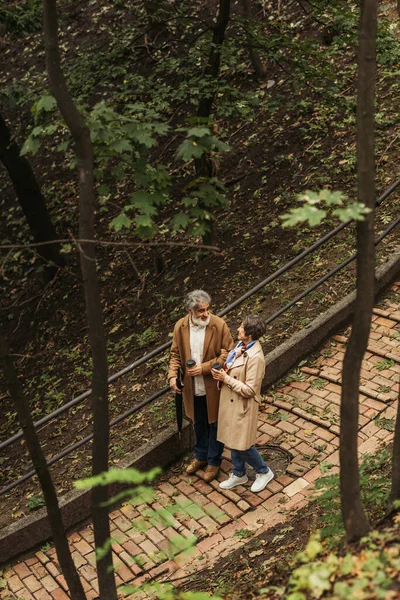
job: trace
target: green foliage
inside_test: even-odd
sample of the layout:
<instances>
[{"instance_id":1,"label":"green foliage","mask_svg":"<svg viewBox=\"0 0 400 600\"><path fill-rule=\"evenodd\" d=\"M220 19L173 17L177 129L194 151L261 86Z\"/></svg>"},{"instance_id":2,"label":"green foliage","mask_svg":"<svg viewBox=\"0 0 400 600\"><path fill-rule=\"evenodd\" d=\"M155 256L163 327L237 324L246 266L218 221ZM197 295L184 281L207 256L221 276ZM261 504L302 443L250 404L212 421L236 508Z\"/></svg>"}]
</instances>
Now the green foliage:
<instances>
[{"instance_id":1,"label":"green foliage","mask_svg":"<svg viewBox=\"0 0 400 600\"><path fill-rule=\"evenodd\" d=\"M132 178L135 188L122 212L111 220L110 226L116 233L133 228L135 234L142 238L150 238L157 230L155 219L160 209L168 203L171 181L167 168L161 164L151 165L149 152L169 130L169 126L161 121L160 115L154 110L139 102L126 104L122 114L107 102L101 100L86 117L90 131L96 163L95 175L100 184L97 190L105 211L112 195L110 185L117 185ZM187 230L189 234L202 236L207 232L215 210L226 206L225 187L217 178L200 177L193 180L187 185L181 202L182 210L173 216L170 223L173 231ZM43 95L32 108L36 123L22 149L22 154L36 154L44 138L59 133L65 138L57 146L57 151L66 152L70 146L69 132L61 121L54 121L55 100L52 96ZM178 160L189 161L199 159L205 154L211 162L217 153L229 150L229 146L213 135L208 127L198 126L177 129L178 134L185 132L186 136L177 149L176 156ZM75 167L75 158L71 157L70 167Z\"/></svg>"},{"instance_id":2,"label":"green foliage","mask_svg":"<svg viewBox=\"0 0 400 600\"><path fill-rule=\"evenodd\" d=\"M142 348L147 346L153 343L157 340L159 334L150 327L149 327L140 334L138 336L137 334L136 345L138 348Z\"/></svg>"},{"instance_id":3,"label":"green foliage","mask_svg":"<svg viewBox=\"0 0 400 600\"><path fill-rule=\"evenodd\" d=\"M0 7L0 23L4 24L7 30L18 35L21 35L27 32L39 30L41 26L42 14L42 4L41 0L25 0L21 2L8 3L10 6L2 5Z\"/></svg>"},{"instance_id":4,"label":"green foliage","mask_svg":"<svg viewBox=\"0 0 400 600\"><path fill-rule=\"evenodd\" d=\"M323 552L323 547L319 540L319 535L312 535L304 551L297 555L297 561L305 564L295 569L290 577L287 587L288 592L287 600L307 600L307 593L311 592L314 598L319 598L326 591L331 588L331 580L332 576L336 571L340 560L335 555L329 555L327 559L323 561L318 561L314 560Z\"/></svg>"},{"instance_id":5,"label":"green foliage","mask_svg":"<svg viewBox=\"0 0 400 600\"><path fill-rule=\"evenodd\" d=\"M326 380L317 378L311 381L311 388L318 389L323 389L325 386L327 382Z\"/></svg>"},{"instance_id":6,"label":"green foliage","mask_svg":"<svg viewBox=\"0 0 400 600\"><path fill-rule=\"evenodd\" d=\"M238 538L240 539L244 539L252 537L254 534L254 532L250 530L243 528L239 528L241 529L236 530L234 534L233 535Z\"/></svg>"},{"instance_id":7,"label":"green foliage","mask_svg":"<svg viewBox=\"0 0 400 600\"><path fill-rule=\"evenodd\" d=\"M160 468L155 468L146 473L142 473L135 469L116 469L114 468L104 473L74 482L75 487L78 489L90 489L97 486L109 485L115 483L139 485L145 482L151 482L160 474L161 470Z\"/></svg>"},{"instance_id":8,"label":"green foliage","mask_svg":"<svg viewBox=\"0 0 400 600\"><path fill-rule=\"evenodd\" d=\"M229 146L219 140L213 135L211 133L209 127L192 127L187 130L187 134L185 140L180 145L177 152L177 158L186 161L197 158L199 158L204 154L212 151L225 152L229 150ZM181 131L186 131L185 129L181 129Z\"/></svg>"},{"instance_id":9,"label":"green foliage","mask_svg":"<svg viewBox=\"0 0 400 600\"><path fill-rule=\"evenodd\" d=\"M185 225L188 232L195 236L202 236L208 231L210 222L215 219L214 211L227 206L227 200L224 193L225 189L224 184L216 178L199 178L194 180L187 186L185 195L182 200L184 212L179 213L172 218L171 223L173 230L177 231Z\"/></svg>"},{"instance_id":10,"label":"green foliage","mask_svg":"<svg viewBox=\"0 0 400 600\"><path fill-rule=\"evenodd\" d=\"M377 417L374 422L377 426L387 431L393 432L395 429L395 423L394 419L392 419L381 417Z\"/></svg>"},{"instance_id":11,"label":"green foliage","mask_svg":"<svg viewBox=\"0 0 400 600\"><path fill-rule=\"evenodd\" d=\"M284 382L288 384L294 381L299 382L305 381L307 377L306 376L300 369L294 369L289 375L284 378Z\"/></svg>"},{"instance_id":12,"label":"green foliage","mask_svg":"<svg viewBox=\"0 0 400 600\"><path fill-rule=\"evenodd\" d=\"M146 473L142 473L134 469L111 469L107 472L99 475L75 482L75 486L79 489L89 489L96 486L117 483L132 486L113 497L107 504L114 504L129 496L129 504L140 508L140 515L132 520L132 524L136 531L143 533L152 527L162 528L175 526L177 522L174 515L181 514L197 519L202 516L204 508L184 497L178 498L176 502L154 508L150 505L158 500L156 490L144 484L152 482L161 471L158 467ZM193 552L197 538L193 535L185 536L177 531L175 536L169 537L169 545L158 553L150 554L148 558L157 562L174 559L178 554L184 553L190 556ZM120 591L127 595L141 592L163 600L173 600L175 596L172 584L156 582L152 583L145 583L139 586L127 585L121 586ZM208 594L187 592L179 595L187 600L221 600L216 596L209 596ZM96 548L96 559L100 560L112 547L114 543L118 543L118 539L111 538L100 548ZM217 518L223 514L215 510L210 512L210 516ZM131 559L142 567L140 556Z\"/></svg>"},{"instance_id":13,"label":"green foliage","mask_svg":"<svg viewBox=\"0 0 400 600\"><path fill-rule=\"evenodd\" d=\"M318 534L312 535L304 552L297 554L297 563L303 563L293 570L288 582L286 600L305 600L312 598L328 597L337 600L367 600L371 598L387 598L393 581L392 572L398 571L399 559L399 550L390 553L381 551L376 541L384 537L378 533L364 539L362 552L353 554L348 552L344 555L338 556L332 553L326 553L324 546L320 543Z\"/></svg>"},{"instance_id":14,"label":"green foliage","mask_svg":"<svg viewBox=\"0 0 400 600\"><path fill-rule=\"evenodd\" d=\"M38 495L40 496L30 496L27 503L27 507L29 511L34 511L39 509L45 506L45 501L42 495Z\"/></svg>"},{"instance_id":15,"label":"green foliage","mask_svg":"<svg viewBox=\"0 0 400 600\"><path fill-rule=\"evenodd\" d=\"M377 519L381 514L382 510L386 505L389 493L390 483L384 468L388 464L389 454L386 449L374 455L365 455L360 470L360 482L362 499L370 516ZM323 513L318 522L322 525L321 536L327 546L333 548L342 540L344 533L340 504L340 486L338 473L318 479L316 483L316 489L324 490L317 502L322 509Z\"/></svg>"},{"instance_id":16,"label":"green foliage","mask_svg":"<svg viewBox=\"0 0 400 600\"><path fill-rule=\"evenodd\" d=\"M362 221L365 214L369 213L370 209L366 208L364 204L356 202L349 203L345 206L341 207L346 197L340 192L332 192L326 188L317 192L307 191L303 194L298 195L298 200L304 203L301 208L292 208L289 213L284 214L280 217L283 221L283 227L293 227L300 223L308 222L309 226L313 227L320 224L323 219L327 216L329 208L332 216L337 216L341 221L345 222L350 219ZM319 208L315 205L321 205L326 207L326 209Z\"/></svg>"},{"instance_id":17,"label":"green foliage","mask_svg":"<svg viewBox=\"0 0 400 600\"><path fill-rule=\"evenodd\" d=\"M385 359L376 362L375 366L378 371L383 371L387 369L389 369L395 365L395 361L391 359Z\"/></svg>"}]
</instances>

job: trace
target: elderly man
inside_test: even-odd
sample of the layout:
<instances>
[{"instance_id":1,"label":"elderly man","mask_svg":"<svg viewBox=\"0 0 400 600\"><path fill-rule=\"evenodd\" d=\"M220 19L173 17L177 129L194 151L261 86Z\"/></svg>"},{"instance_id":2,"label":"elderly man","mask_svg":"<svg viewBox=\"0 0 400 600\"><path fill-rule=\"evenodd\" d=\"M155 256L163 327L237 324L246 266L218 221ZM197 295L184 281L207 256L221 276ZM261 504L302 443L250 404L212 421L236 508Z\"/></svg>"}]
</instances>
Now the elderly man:
<instances>
[{"instance_id":1,"label":"elderly man","mask_svg":"<svg viewBox=\"0 0 400 600\"><path fill-rule=\"evenodd\" d=\"M168 375L170 386L175 393L179 391L176 385L179 366L183 368L184 372L183 384L183 397L186 415L193 421L195 434L195 458L185 470L189 475L206 466L204 478L206 482L212 481L218 473L222 458L223 444L217 441L217 423L219 403L219 391L211 373L211 365L216 362L223 364L229 350L234 344L229 328L223 319L209 313L211 298L204 290L195 290L187 294L185 301L185 307L189 314L177 322L174 328ZM194 360L196 364L190 368L186 367L185 362L190 359Z\"/></svg>"}]
</instances>

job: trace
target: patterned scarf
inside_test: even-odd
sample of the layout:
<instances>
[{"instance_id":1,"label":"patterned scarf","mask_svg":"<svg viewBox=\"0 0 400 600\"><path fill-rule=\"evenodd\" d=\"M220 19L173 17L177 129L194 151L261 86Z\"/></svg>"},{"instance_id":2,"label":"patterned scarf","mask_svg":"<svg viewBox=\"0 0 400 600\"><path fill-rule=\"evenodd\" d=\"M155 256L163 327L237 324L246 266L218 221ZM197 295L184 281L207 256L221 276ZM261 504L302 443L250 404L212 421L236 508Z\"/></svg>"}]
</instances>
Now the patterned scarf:
<instances>
[{"instance_id":1,"label":"patterned scarf","mask_svg":"<svg viewBox=\"0 0 400 600\"><path fill-rule=\"evenodd\" d=\"M248 345L245 345L243 341L240 341L235 347L234 349L229 352L228 356L224 365L224 370L227 371L231 368L235 361L237 357L244 353L244 352L252 347L255 343L255 341L250 342Z\"/></svg>"}]
</instances>

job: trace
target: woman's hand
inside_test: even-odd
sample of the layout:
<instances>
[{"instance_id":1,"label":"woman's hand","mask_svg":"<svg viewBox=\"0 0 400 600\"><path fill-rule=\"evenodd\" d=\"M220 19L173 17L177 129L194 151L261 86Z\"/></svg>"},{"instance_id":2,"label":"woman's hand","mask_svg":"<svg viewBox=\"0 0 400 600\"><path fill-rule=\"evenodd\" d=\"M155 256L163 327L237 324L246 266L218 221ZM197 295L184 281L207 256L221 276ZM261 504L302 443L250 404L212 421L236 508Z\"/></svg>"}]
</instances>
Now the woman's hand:
<instances>
[{"instance_id":1,"label":"woman's hand","mask_svg":"<svg viewBox=\"0 0 400 600\"><path fill-rule=\"evenodd\" d=\"M213 377L213 379L224 382L227 376L226 372L222 369L217 369L219 370L213 369L211 369L211 373Z\"/></svg>"}]
</instances>

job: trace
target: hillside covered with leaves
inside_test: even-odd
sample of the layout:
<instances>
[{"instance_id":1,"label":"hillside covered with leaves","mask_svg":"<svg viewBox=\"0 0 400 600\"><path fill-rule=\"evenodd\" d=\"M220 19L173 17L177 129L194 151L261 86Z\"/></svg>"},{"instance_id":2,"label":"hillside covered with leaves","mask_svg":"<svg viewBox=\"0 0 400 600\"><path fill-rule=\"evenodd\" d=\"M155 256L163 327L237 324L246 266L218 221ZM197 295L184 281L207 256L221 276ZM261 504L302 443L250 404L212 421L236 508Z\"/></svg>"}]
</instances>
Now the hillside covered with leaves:
<instances>
[{"instance_id":1,"label":"hillside covered with leaves","mask_svg":"<svg viewBox=\"0 0 400 600\"><path fill-rule=\"evenodd\" d=\"M59 1L61 60L70 91L90 126L96 160L98 264L108 342L108 360L112 373L168 339L174 322L183 314L182 295L199 286L211 292L215 310L219 310L288 261L339 222L328 217L316 230L304 225L294 230L282 229L281 216L297 205L297 195L305 190L337 189L356 199L355 165L356 53L358 37L358 4L352 1L274 2L254 3L249 13L241 3L233 3L216 82L207 75L212 30L218 7L217 2L162 2L156 11L154 2ZM50 93L46 75L39 0L25 0L19 3L7 2L0 9L2 68L0 94L0 111L38 179L68 265L51 281L43 284L44 261L29 243L30 233L5 168L0 169L1 209L1 325L7 333L36 420L63 404L90 386L90 360L78 253L74 240L79 237L76 166L71 140ZM400 144L398 129L399 66L398 21L395 1L380 3L376 124L377 190L381 193L398 175ZM269 317L293 297L355 251L353 226L305 260L300 266L250 298L227 318L234 331L242 314L251 311ZM269 327L264 342L265 351L273 348L354 288L354 268L350 266ZM171 404L163 399L127 422L113 434L111 449L114 462L172 422ZM110 386L111 413L113 417L165 384L166 354ZM89 407L81 404L65 418L48 425L41 433L48 457L92 430ZM30 511L29 499L39 494L32 480L5 498L2 525ZM79 450L70 461L61 462L54 473L59 492L71 488L71 464L76 478L89 473L89 453ZM30 469L30 461L22 443L9 448L2 462L3 485ZM20 429L8 395L1 390L3 413L0 436L5 439ZM377 236L398 214L398 198L392 195L377 211ZM211 118L205 122L197 117L199 102L211 91L214 98ZM391 255L397 244L395 231L378 246L379 262ZM206 152L209 157L209 177L196 177L196 166ZM199 248L212 222L214 253ZM256 52L264 69L256 76L249 50Z\"/></svg>"}]
</instances>

